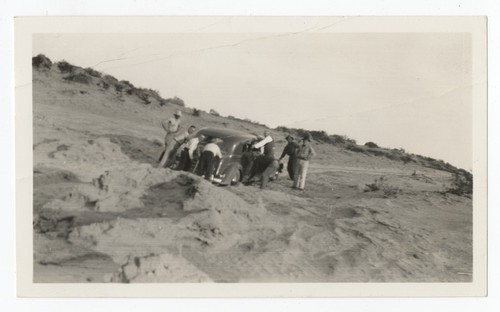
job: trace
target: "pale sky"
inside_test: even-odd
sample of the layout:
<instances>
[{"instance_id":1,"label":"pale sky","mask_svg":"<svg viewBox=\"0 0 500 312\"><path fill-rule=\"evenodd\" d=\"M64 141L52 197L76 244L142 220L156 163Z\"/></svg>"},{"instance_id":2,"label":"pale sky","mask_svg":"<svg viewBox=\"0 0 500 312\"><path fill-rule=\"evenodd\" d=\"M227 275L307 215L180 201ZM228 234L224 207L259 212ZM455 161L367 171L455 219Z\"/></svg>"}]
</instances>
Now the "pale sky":
<instances>
[{"instance_id":1,"label":"pale sky","mask_svg":"<svg viewBox=\"0 0 500 312\"><path fill-rule=\"evenodd\" d=\"M346 135L361 144L372 141L383 147L403 148L410 152L441 159L468 170L472 169L471 36L465 33L290 33L261 34L243 33L153 34L62 34L33 36L33 56L42 53L55 62L64 59L78 66L94 68L122 80L128 80L136 86L158 90L164 98L177 96L183 99L187 106L207 110L214 109L225 116L230 115L259 121L271 127L284 126L326 131L330 134Z\"/></svg>"}]
</instances>

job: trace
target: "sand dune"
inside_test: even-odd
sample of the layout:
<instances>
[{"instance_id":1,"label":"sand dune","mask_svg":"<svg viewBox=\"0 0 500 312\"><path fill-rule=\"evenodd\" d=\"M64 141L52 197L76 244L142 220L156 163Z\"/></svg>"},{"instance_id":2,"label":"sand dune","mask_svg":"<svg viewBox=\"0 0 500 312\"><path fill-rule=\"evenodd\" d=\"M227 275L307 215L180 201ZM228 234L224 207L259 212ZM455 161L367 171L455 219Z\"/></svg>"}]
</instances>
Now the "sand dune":
<instances>
[{"instance_id":1,"label":"sand dune","mask_svg":"<svg viewBox=\"0 0 500 312\"><path fill-rule=\"evenodd\" d=\"M194 175L154 167L161 150L161 119L168 117L178 107L146 105L131 95L63 79L64 75L54 67L48 71L34 70L34 281L39 282L373 282L466 282L472 280L472 202L470 198L443 192L451 185L452 173L425 167L417 163L409 163L352 152L329 144L314 142L320 155L312 162L305 193L291 189L291 181L284 174L264 191L255 186L217 187ZM264 127L214 116L196 117L187 115L183 124L211 125L258 132ZM279 152L284 143L284 134L275 131Z\"/></svg>"}]
</instances>

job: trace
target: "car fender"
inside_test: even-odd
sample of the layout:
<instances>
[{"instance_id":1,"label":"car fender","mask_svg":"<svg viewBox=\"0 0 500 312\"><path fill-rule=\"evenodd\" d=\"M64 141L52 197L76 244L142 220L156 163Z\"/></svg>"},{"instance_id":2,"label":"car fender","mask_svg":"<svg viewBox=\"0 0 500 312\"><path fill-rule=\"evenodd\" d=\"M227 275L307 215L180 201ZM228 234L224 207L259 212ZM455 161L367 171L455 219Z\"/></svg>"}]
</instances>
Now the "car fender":
<instances>
[{"instance_id":1,"label":"car fender","mask_svg":"<svg viewBox=\"0 0 500 312\"><path fill-rule=\"evenodd\" d=\"M222 185L230 185L232 180L236 175L241 174L242 167L241 164L237 163L233 163L227 167L222 174L225 175L220 183ZM240 178L241 180L241 175Z\"/></svg>"}]
</instances>

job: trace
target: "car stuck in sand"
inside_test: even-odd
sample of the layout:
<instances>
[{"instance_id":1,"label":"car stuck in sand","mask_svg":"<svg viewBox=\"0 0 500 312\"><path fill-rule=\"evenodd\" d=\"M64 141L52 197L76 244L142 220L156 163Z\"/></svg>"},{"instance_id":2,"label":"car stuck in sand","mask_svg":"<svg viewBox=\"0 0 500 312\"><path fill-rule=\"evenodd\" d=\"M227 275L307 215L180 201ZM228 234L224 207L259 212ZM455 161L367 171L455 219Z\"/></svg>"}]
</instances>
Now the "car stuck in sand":
<instances>
[{"instance_id":1,"label":"car stuck in sand","mask_svg":"<svg viewBox=\"0 0 500 312\"><path fill-rule=\"evenodd\" d=\"M214 139L219 139L219 146L221 150L222 158L216 158L217 160L214 167L213 178L212 182L221 186L236 185L242 181L245 168L244 154L251 151L252 147L252 143L259 139L256 135L237 130L221 128L214 128L210 127L200 129L194 136L199 138L203 138L198 145L196 154L194 153L193 165L190 171L194 173L198 173L199 163L199 156L205 145ZM272 174L271 180L277 178L278 172Z\"/></svg>"}]
</instances>

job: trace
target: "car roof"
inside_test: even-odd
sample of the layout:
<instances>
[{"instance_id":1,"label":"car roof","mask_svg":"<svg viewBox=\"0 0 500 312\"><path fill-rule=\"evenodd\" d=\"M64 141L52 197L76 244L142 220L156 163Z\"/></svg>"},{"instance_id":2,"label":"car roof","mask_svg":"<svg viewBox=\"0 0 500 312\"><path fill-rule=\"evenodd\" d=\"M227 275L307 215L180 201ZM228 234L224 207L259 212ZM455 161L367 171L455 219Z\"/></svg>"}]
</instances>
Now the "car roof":
<instances>
[{"instance_id":1,"label":"car roof","mask_svg":"<svg viewBox=\"0 0 500 312\"><path fill-rule=\"evenodd\" d=\"M218 128L206 127L208 128L203 128L198 131L196 135L202 134L210 137L219 138L228 143L230 142L232 143L244 141L251 140L256 138L256 136L252 134L232 129L222 128Z\"/></svg>"}]
</instances>

